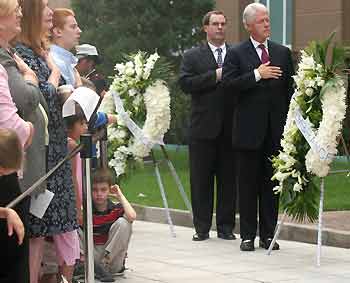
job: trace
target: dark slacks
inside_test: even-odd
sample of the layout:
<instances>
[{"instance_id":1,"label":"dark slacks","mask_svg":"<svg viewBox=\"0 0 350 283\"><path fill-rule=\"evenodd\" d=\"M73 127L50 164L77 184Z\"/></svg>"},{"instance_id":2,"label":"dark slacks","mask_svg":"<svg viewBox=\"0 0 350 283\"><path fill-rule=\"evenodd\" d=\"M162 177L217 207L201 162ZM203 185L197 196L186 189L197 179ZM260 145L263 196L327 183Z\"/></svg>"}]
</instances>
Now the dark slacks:
<instances>
[{"instance_id":1,"label":"dark slacks","mask_svg":"<svg viewBox=\"0 0 350 283\"><path fill-rule=\"evenodd\" d=\"M234 227L235 223L236 189L235 183L234 156L231 143L231 139L221 134L217 138L208 140L198 139L191 139L189 146L190 170L191 196L193 215L193 221L196 232L201 233L208 233L211 227L214 201L214 186L216 183L216 216L217 232L231 233Z\"/></svg>"},{"instance_id":2,"label":"dark slacks","mask_svg":"<svg viewBox=\"0 0 350 283\"><path fill-rule=\"evenodd\" d=\"M238 178L240 219L240 230L242 239L255 239L257 231L257 212L259 207L259 230L260 238L265 239L273 237L275 227L277 223L279 196L273 192L273 187L278 184L270 180L273 174L272 165L270 159L272 155L277 155L279 148L279 144L273 143L268 134L263 144L259 149L255 150L237 151L237 161L236 166Z\"/></svg>"}]
</instances>

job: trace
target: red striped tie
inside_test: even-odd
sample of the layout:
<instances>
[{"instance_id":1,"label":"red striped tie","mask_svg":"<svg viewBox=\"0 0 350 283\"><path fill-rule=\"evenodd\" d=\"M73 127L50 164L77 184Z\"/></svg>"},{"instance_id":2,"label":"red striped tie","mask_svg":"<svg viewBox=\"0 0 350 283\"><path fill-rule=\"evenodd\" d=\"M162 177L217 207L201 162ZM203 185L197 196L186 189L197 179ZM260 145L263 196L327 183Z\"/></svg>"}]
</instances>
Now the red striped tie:
<instances>
[{"instance_id":1,"label":"red striped tie","mask_svg":"<svg viewBox=\"0 0 350 283\"><path fill-rule=\"evenodd\" d=\"M270 61L268 53L267 54L266 48L264 44L260 44L258 47L262 50L261 61L264 64Z\"/></svg>"}]
</instances>

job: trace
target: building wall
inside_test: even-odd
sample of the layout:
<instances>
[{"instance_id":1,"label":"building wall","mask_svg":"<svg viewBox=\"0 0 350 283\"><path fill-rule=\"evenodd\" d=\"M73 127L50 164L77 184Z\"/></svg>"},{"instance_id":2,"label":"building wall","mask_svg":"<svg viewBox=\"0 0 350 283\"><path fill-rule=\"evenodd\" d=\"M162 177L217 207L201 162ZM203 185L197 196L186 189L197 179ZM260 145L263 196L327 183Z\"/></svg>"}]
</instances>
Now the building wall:
<instances>
[{"instance_id":1,"label":"building wall","mask_svg":"<svg viewBox=\"0 0 350 283\"><path fill-rule=\"evenodd\" d=\"M297 49L298 50L305 47L310 40L321 40L326 38L333 31L338 31L336 36L338 40L342 40L343 38L345 23L343 20L344 13L343 4L345 2L350 2L347 0L334 0L330 1L310 0L307 1L303 0L295 0L295 4L294 39L293 49Z\"/></svg>"},{"instance_id":2,"label":"building wall","mask_svg":"<svg viewBox=\"0 0 350 283\"><path fill-rule=\"evenodd\" d=\"M343 35L342 33L343 39L343 43L347 45L348 46L350 46L350 1L348 0L343 0Z\"/></svg>"},{"instance_id":3,"label":"building wall","mask_svg":"<svg viewBox=\"0 0 350 283\"><path fill-rule=\"evenodd\" d=\"M66 8L70 7L70 0L49 0L49 2L48 2L50 7L53 8Z\"/></svg>"},{"instance_id":4,"label":"building wall","mask_svg":"<svg viewBox=\"0 0 350 283\"><path fill-rule=\"evenodd\" d=\"M244 7L248 4L252 2L252 0L216 0L216 9L224 12L228 20L226 34L227 42L232 43L237 43L243 39L247 38L247 34L243 26L242 21L242 14Z\"/></svg>"}]
</instances>

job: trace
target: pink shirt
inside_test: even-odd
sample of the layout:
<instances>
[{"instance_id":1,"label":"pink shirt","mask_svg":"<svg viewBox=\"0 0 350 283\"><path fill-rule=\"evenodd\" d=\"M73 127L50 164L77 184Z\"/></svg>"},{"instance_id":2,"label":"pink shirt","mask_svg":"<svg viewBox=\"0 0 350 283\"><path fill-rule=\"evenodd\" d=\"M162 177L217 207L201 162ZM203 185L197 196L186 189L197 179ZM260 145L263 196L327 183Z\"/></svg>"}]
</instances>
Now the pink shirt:
<instances>
[{"instance_id":1,"label":"pink shirt","mask_svg":"<svg viewBox=\"0 0 350 283\"><path fill-rule=\"evenodd\" d=\"M8 82L8 76L6 71L1 64L0 67L0 128L6 128L14 130L17 134L23 146L25 144L30 134L30 128L27 122L24 121L17 113L17 109L10 93Z\"/></svg>"}]
</instances>

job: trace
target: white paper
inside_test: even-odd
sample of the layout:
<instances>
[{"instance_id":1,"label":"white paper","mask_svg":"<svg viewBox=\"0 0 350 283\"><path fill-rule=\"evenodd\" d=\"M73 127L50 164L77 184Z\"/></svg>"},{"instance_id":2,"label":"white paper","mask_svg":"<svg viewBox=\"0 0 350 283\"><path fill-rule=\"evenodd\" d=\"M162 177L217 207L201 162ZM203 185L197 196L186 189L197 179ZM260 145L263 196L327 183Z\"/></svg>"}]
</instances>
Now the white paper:
<instances>
[{"instance_id":1,"label":"white paper","mask_svg":"<svg viewBox=\"0 0 350 283\"><path fill-rule=\"evenodd\" d=\"M77 87L69 97L64 104L62 109L62 113L63 117L67 117L75 114L75 101L79 104L83 111L87 120L89 121L92 114L98 103L99 99L99 98L98 94L89 88L85 87Z\"/></svg>"},{"instance_id":2,"label":"white paper","mask_svg":"<svg viewBox=\"0 0 350 283\"><path fill-rule=\"evenodd\" d=\"M36 196L31 196L30 213L37 217L41 219L44 215L54 195L51 191L45 190L45 192L40 194Z\"/></svg>"}]
</instances>

